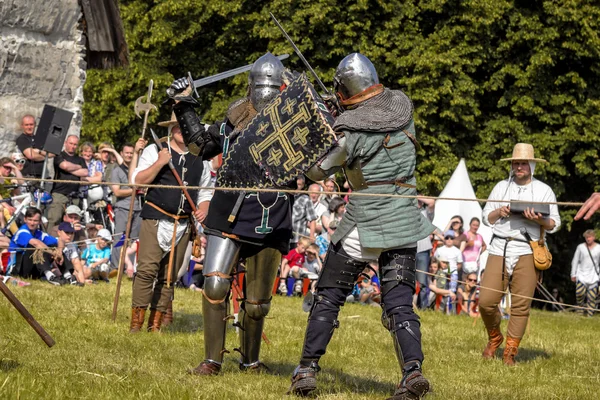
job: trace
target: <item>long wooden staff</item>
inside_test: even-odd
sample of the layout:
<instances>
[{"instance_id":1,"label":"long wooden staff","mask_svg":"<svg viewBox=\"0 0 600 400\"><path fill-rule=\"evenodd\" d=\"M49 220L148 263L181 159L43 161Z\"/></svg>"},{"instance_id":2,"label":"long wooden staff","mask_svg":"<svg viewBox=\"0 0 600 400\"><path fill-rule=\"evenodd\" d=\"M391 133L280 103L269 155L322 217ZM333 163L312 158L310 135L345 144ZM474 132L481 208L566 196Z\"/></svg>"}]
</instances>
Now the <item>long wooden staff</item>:
<instances>
[{"instance_id":1,"label":"long wooden staff","mask_svg":"<svg viewBox=\"0 0 600 400\"><path fill-rule=\"evenodd\" d=\"M137 188L133 185L129 208L124 240L120 254L120 257L118 267L117 286L113 304L112 321L115 322L116 320L117 311L123 274L123 269L132 223L133 211ZM137 116L140 117L140 111L144 111L144 116L141 137L143 140L145 135L147 126L148 116L151 110L156 109L156 107L151 103L151 99L153 87L153 80L150 80L148 88L148 92L146 96L142 96L136 100L134 108ZM130 170L137 168L137 161L140 157L136 157L136 165L130 165Z\"/></svg>"},{"instance_id":2,"label":"long wooden staff","mask_svg":"<svg viewBox=\"0 0 600 400\"><path fill-rule=\"evenodd\" d=\"M45 330L35 319L24 306L10 290L4 283L0 278L0 290L18 311L21 315L47 345L48 347L52 347L55 343L53 339Z\"/></svg>"}]
</instances>

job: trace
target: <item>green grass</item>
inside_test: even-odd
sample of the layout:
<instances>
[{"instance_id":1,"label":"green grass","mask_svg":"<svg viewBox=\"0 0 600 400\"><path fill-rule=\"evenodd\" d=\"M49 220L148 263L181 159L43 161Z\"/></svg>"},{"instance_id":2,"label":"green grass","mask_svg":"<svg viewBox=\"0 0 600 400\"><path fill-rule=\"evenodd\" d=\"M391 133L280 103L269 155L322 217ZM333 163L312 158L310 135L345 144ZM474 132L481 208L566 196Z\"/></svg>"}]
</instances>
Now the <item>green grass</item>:
<instances>
[{"instance_id":1,"label":"green grass","mask_svg":"<svg viewBox=\"0 0 600 400\"><path fill-rule=\"evenodd\" d=\"M18 288L13 291L57 342L50 350L4 298L0 302L0 399L135 399L139 398L186 399L282 399L289 385L289 378L299 359L307 316L301 309L301 299L276 297L264 330L272 344L263 346L262 359L272 370L271 374L257 376L239 372L236 353L226 356L222 375L217 377L197 377L186 374L186 370L198 364L203 354L202 320L200 312L201 294L182 290L176 292L174 324L163 334L142 333L131 336L128 332L131 283L124 281L117 323L110 322L115 285L100 284L84 288L56 287L37 282L30 288ZM482 322L465 317L451 317L432 312L421 313L425 357L424 372L433 384L432 399L598 399L600 389L600 317L585 318L572 314L560 314L534 311L530 331L523 341L516 368L503 367L501 360L484 361L480 354L486 342ZM318 399L384 399L392 393L399 376L399 369L392 350L391 338L381 325L379 308L349 304L343 308L340 317L341 324L320 364L323 369L319 376ZM226 347L231 350L238 345L235 330L230 328Z\"/></svg>"}]
</instances>

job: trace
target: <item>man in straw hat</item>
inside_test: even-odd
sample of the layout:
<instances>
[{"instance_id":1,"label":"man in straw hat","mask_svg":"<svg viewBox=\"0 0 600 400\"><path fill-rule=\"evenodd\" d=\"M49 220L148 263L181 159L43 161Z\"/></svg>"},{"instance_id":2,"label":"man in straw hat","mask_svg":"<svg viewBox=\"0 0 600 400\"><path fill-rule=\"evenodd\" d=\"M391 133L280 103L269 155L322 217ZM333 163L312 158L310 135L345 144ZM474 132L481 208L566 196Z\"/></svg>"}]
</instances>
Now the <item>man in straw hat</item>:
<instances>
[{"instance_id":1,"label":"man in straw hat","mask_svg":"<svg viewBox=\"0 0 600 400\"><path fill-rule=\"evenodd\" d=\"M483 353L483 358L492 359L504 339L500 329L501 316L498 306L507 288L511 290L511 315L508 325L506 346L503 355L503 362L507 365L514 365L518 347L525 331L529 315L531 304L539 274L534 264L530 240L538 241L544 230L551 234L559 228L561 223L557 206L550 204L548 212L536 212L546 207L538 204L527 207L521 213L515 210L521 203L513 203L511 211L511 201L542 202L556 202L556 196L549 186L533 177L536 164L546 160L534 158L534 149L531 144L519 143L514 146L512 157L501 160L512 162L509 178L497 183L487 200L501 200L505 202L488 202L483 211L483 222L492 228L493 235L489 248L489 256L481 285L480 302L480 312L489 336L489 341Z\"/></svg>"},{"instance_id":2,"label":"man in straw hat","mask_svg":"<svg viewBox=\"0 0 600 400\"><path fill-rule=\"evenodd\" d=\"M149 188L141 213L142 220L139 238L139 257L136 275L133 282L132 309L130 332L138 332L144 324L146 310L150 304L149 331L159 331L165 314L174 293L173 286L179 265L182 261L190 238L190 228L192 209L181 189L159 188ZM178 181L168 165L170 161L186 186L210 186L210 172L204 169L202 160L197 156L190 153L184 142L179 125L173 113L169 121L160 122L159 126L168 127L168 136L164 147L159 152L157 144L146 146L140 158L139 164L132 174L132 184L148 184L172 186L178 186ZM211 195L210 191L189 190L191 197L197 200L198 208L194 215L198 221L202 221L206 215Z\"/></svg>"}]
</instances>

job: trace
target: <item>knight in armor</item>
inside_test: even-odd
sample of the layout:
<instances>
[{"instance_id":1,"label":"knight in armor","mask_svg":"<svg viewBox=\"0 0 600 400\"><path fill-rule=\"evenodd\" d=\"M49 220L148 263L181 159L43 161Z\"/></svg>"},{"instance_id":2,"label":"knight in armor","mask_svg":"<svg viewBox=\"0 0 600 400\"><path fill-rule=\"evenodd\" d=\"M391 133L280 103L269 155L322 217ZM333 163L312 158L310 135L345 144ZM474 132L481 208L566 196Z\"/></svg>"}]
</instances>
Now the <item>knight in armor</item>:
<instances>
[{"instance_id":1,"label":"knight in armor","mask_svg":"<svg viewBox=\"0 0 600 400\"><path fill-rule=\"evenodd\" d=\"M232 274L240 259L245 259L245 276L238 320L241 358L239 368L243 370L261 372L267 368L259 359L262 332L265 318L271 307L271 293L282 255L287 253L292 232L291 215L291 197L284 193L269 193L221 191L217 190L213 196L205 223L207 245L203 271L205 279L202 302L204 331L205 359L195 368L188 372L198 375L215 375L220 372L224 353L229 299L232 281ZM225 120L209 127L205 130L195 114L193 100L185 97L184 87L189 92L189 82L184 78L175 81L171 87L172 92L176 92L174 110L181 125L186 142L191 148L197 145L206 151L218 143L225 159L239 135L249 123L284 87L284 67L280 60L268 52L257 60L249 72L248 96L229 105ZM223 184L217 180L217 187ZM230 156L236 156L234 151Z\"/></svg>"},{"instance_id":2,"label":"knight in armor","mask_svg":"<svg viewBox=\"0 0 600 400\"><path fill-rule=\"evenodd\" d=\"M415 261L417 241L431 234L435 228L419 212L415 198L351 196L344 215L332 237L309 316L300 363L293 373L290 393L306 395L316 389L316 375L320 368L318 362L324 354L335 329L339 327L338 313L362 272L373 261L378 261L382 295L382 322L390 332L403 376L390 400L419 399L429 391L429 383L423 376L421 370L423 358L419 317L413 311L412 300L415 289ZM413 118L413 105L408 96L401 91L384 88L371 61L362 54L353 53L343 59L335 72L334 87L340 104L344 111L336 119L334 129L342 137L336 144L307 174L310 179L317 181L343 168L353 192L362 193L417 196L415 171L417 143Z\"/></svg>"}]
</instances>

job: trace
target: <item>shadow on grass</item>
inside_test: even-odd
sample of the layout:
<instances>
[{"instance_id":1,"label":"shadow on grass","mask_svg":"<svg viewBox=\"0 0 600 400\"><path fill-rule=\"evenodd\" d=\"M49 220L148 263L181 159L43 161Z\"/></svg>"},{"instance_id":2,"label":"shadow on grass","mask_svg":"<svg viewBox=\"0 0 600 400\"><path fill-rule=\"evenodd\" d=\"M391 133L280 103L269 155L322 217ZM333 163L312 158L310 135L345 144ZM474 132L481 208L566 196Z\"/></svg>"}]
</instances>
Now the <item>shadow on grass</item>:
<instances>
[{"instance_id":1,"label":"shadow on grass","mask_svg":"<svg viewBox=\"0 0 600 400\"><path fill-rule=\"evenodd\" d=\"M366 394L371 393L376 393L386 395L392 394L395 389L395 384L372 379L361 376L349 374L335 368L323 370L317 374L317 378L318 384L318 388L313 397L318 397L318 395L331 394L347 392ZM267 362L270 369L269 375L287 377L291 379L293 372L298 364L293 364L277 362Z\"/></svg>"},{"instance_id":2,"label":"shadow on grass","mask_svg":"<svg viewBox=\"0 0 600 400\"><path fill-rule=\"evenodd\" d=\"M187 333L194 334L203 329L203 317L201 313L189 313L175 312L173 316L173 322L166 330L167 332L178 333Z\"/></svg>"},{"instance_id":3,"label":"shadow on grass","mask_svg":"<svg viewBox=\"0 0 600 400\"><path fill-rule=\"evenodd\" d=\"M8 372L10 371L18 368L20 364L17 361L13 360L6 359L2 359L1 361L0 359L0 371L4 372Z\"/></svg>"},{"instance_id":4,"label":"shadow on grass","mask_svg":"<svg viewBox=\"0 0 600 400\"><path fill-rule=\"evenodd\" d=\"M537 359L547 359L551 358L550 354L543 350L536 349L520 348L518 354L515 358L517 362L525 363L523 362L530 362Z\"/></svg>"}]
</instances>

